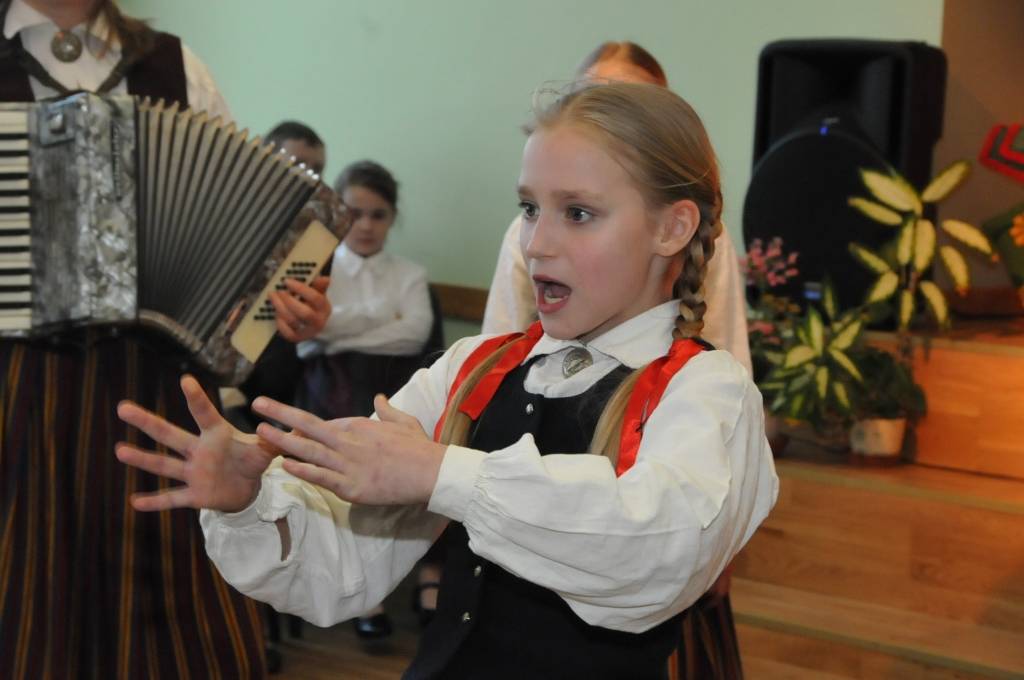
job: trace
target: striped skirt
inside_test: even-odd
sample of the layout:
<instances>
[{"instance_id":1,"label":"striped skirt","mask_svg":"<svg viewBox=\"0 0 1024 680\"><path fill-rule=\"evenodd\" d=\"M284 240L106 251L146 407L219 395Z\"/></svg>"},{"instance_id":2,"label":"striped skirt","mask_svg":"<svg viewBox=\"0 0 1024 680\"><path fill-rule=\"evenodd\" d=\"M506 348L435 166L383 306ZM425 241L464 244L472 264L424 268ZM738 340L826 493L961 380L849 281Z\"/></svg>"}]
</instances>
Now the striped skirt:
<instances>
[{"instance_id":1,"label":"striped skirt","mask_svg":"<svg viewBox=\"0 0 1024 680\"><path fill-rule=\"evenodd\" d=\"M669 659L669 680L742 680L743 674L730 600L727 596L719 598L705 596L683 613L681 644Z\"/></svg>"},{"instance_id":2,"label":"striped skirt","mask_svg":"<svg viewBox=\"0 0 1024 680\"><path fill-rule=\"evenodd\" d=\"M197 513L190 510L155 513L133 512L128 501L131 492L163 489L169 483L121 464L114 456L115 442L128 441L150 449L153 443L118 420L114 409L120 399L130 398L186 427L192 423L177 383L183 364L173 359L174 351L139 333L113 337L83 332L64 345L0 341L0 678L259 678L265 675L262 632L256 605L227 586L206 556Z\"/></svg>"}]
</instances>

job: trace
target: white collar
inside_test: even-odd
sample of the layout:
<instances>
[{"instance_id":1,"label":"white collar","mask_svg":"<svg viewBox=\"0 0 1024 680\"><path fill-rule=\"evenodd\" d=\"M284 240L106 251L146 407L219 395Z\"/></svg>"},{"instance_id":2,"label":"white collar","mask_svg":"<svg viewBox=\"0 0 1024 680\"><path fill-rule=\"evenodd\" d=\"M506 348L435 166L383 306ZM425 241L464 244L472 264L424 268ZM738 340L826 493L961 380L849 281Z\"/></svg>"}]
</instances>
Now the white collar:
<instances>
[{"instance_id":1,"label":"white collar","mask_svg":"<svg viewBox=\"0 0 1024 680\"><path fill-rule=\"evenodd\" d=\"M544 334L531 351L524 361L536 356L556 353L570 347L584 347L611 357L620 363L635 369L640 367L667 353L672 343L672 330L678 314L678 300L672 300L656 306L622 323L586 344L576 340L559 340Z\"/></svg>"},{"instance_id":2,"label":"white collar","mask_svg":"<svg viewBox=\"0 0 1024 680\"><path fill-rule=\"evenodd\" d=\"M350 276L354 276L364 267L368 267L371 272L378 273L386 261L387 257L387 253L382 250L368 257L363 257L350 249L343 243L337 247L336 260L336 265L340 266L345 273Z\"/></svg>"},{"instance_id":3,"label":"white collar","mask_svg":"<svg viewBox=\"0 0 1024 680\"><path fill-rule=\"evenodd\" d=\"M56 26L50 18L22 0L12 0L8 8L3 28L3 34L5 38L10 39L23 30L39 26L51 26L56 30ZM90 26L89 22L82 22L71 29L81 34L87 33L100 44L105 40L108 32L108 24L104 16L100 13ZM111 44L111 50L119 50L119 42L115 36Z\"/></svg>"}]
</instances>

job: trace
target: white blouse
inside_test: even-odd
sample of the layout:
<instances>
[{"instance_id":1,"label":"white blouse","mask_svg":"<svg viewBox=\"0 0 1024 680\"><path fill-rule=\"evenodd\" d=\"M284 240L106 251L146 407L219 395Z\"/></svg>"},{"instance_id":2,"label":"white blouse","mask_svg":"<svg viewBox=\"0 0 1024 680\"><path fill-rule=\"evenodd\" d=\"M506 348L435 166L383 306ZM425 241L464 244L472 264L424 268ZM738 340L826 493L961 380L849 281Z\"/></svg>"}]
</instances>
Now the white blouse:
<instances>
[{"instance_id":1,"label":"white blouse","mask_svg":"<svg viewBox=\"0 0 1024 680\"><path fill-rule=\"evenodd\" d=\"M228 582L246 594L325 626L360 614L382 600L413 567L452 518L465 524L473 552L519 576L558 593L586 623L636 633L661 623L699 599L768 514L778 494L778 481L764 431L762 398L745 371L727 351L705 351L693 358L672 380L646 426L634 467L618 478L608 458L585 454L540 454L530 433L505 449L489 452L449 445L428 506L375 507L350 504L283 471L278 458L266 472L256 501L236 515L204 510L201 516L208 553ZM602 335L587 346L596 361L568 379L560 371L565 352L581 343L542 337L529 356L544 356L531 367L525 382L527 392L553 397L579 395L620 364L636 368L666 353L677 308L674 301L654 308ZM429 369L421 369L391 402L417 418L428 433L433 431L459 366L486 337L461 339ZM293 546L284 560L276 520L286 518Z\"/></svg>"},{"instance_id":2,"label":"white blouse","mask_svg":"<svg viewBox=\"0 0 1024 680\"><path fill-rule=\"evenodd\" d=\"M70 90L95 91L110 73L121 57L120 47L117 41L106 52L102 54L108 26L101 14L90 28L85 22L71 29L83 42L82 55L74 62L66 63L59 60L51 53L50 44L59 27L46 16L21 0L12 0L3 27L3 35L9 39L20 32L24 49L35 57L53 78ZM182 52L188 99L192 109L230 120L231 115L226 102L220 94L208 69L189 48L183 45ZM30 84L36 99L57 96L57 92L30 77ZM125 78L111 90L111 94L124 94L128 92Z\"/></svg>"},{"instance_id":3,"label":"white blouse","mask_svg":"<svg viewBox=\"0 0 1024 680\"><path fill-rule=\"evenodd\" d=\"M707 308L704 319L705 325L702 337L717 348L730 352L750 372L751 362L746 316L747 311L743 276L740 271L736 249L725 227L715 242L715 251L708 265L705 289ZM517 216L507 229L501 245L486 305L482 327L482 333L505 333L523 330L537 318L535 293L529 278L519 241L522 225L521 216Z\"/></svg>"},{"instance_id":4,"label":"white blouse","mask_svg":"<svg viewBox=\"0 0 1024 680\"><path fill-rule=\"evenodd\" d=\"M328 289L325 294L332 306L332 312L324 328L316 339L298 344L298 355L303 358L323 354L333 354L346 351L357 351L375 355L410 356L420 352L429 336L433 320L428 289L427 271L424 267L399 256L383 251L367 258L354 253L343 243L335 250Z\"/></svg>"}]
</instances>

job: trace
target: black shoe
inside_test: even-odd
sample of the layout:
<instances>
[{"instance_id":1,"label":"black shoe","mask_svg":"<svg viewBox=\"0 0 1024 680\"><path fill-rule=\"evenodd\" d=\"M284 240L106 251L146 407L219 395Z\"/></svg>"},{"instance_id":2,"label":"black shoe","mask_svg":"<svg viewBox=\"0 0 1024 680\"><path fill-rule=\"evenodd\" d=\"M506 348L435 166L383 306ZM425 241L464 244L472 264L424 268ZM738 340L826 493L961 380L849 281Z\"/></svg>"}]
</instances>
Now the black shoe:
<instances>
[{"instance_id":1,"label":"black shoe","mask_svg":"<svg viewBox=\"0 0 1024 680\"><path fill-rule=\"evenodd\" d=\"M265 656L268 674L274 675L281 672L283 665L283 659L280 651L272 647L265 647Z\"/></svg>"},{"instance_id":2,"label":"black shoe","mask_svg":"<svg viewBox=\"0 0 1024 680\"><path fill-rule=\"evenodd\" d=\"M425 608L422 603L421 598L423 591L430 589L440 589L440 584L436 582L425 582L416 585L413 591L412 610L417 616L421 628L426 628L433 619L437 609L431 608Z\"/></svg>"},{"instance_id":3,"label":"black shoe","mask_svg":"<svg viewBox=\"0 0 1024 680\"><path fill-rule=\"evenodd\" d=\"M393 631L393 627L389 617L385 612L367 617L359 617L353 620L353 624L356 634L363 639L379 639L387 637L391 635Z\"/></svg>"}]
</instances>

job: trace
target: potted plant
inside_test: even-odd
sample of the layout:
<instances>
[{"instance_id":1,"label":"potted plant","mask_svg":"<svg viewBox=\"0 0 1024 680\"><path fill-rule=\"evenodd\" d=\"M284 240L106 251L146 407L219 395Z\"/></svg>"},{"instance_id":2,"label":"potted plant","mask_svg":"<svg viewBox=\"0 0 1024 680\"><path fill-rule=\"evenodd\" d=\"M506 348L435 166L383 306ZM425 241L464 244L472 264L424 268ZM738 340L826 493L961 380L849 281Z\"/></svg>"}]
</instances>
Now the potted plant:
<instances>
[{"instance_id":1,"label":"potted plant","mask_svg":"<svg viewBox=\"0 0 1024 680\"><path fill-rule=\"evenodd\" d=\"M766 397L769 412L793 421L806 423L822 438L821 443L834 442L840 434L845 441L845 430L853 415L850 388L863 380L862 373L848 352L859 345L864 328L864 316L860 308L840 314L831 284L826 281L822 292L821 311L810 305L802 315L793 317L782 337L782 343L778 350L764 353L772 368L758 386Z\"/></svg>"},{"instance_id":2,"label":"potted plant","mask_svg":"<svg viewBox=\"0 0 1024 680\"><path fill-rule=\"evenodd\" d=\"M861 178L871 197L849 197L848 204L876 222L893 227L896 232L892 246L874 251L853 241L849 247L853 256L878 277L865 296L864 308L870 312L895 316L897 328L897 357L879 349L865 349L854 356L865 379L859 382L855 415L859 420L851 430L851 446L857 454L869 455L879 461L886 455L892 463L899 460L907 417L915 419L925 412L924 394L913 380L913 344L909 329L924 307L941 332L950 326L949 308L945 295L932 280L932 264L937 259L952 277L957 294L964 295L971 284L967 263L957 246L972 248L995 259L990 241L980 229L963 221L945 218L938 226L951 240L951 245L937 245L937 229L931 220L925 217L925 206L936 205L950 195L967 177L971 166L965 161L957 161L940 172L920 193L893 169L883 172L861 168ZM890 414L903 415L903 425L889 424L894 440L899 432L899 445L892 443L885 454L875 450L874 442L880 437L873 428L879 425L861 422Z\"/></svg>"},{"instance_id":3,"label":"potted plant","mask_svg":"<svg viewBox=\"0 0 1024 680\"><path fill-rule=\"evenodd\" d=\"M745 278L750 304L748 310L748 331L754 382L760 387L774 367L774 360L782 349L786 338L790 336L794 317L799 313L800 309L790 298L777 292L799 273L796 267L798 256L796 252L784 252L782 238L774 237L766 244L760 239L755 239L748 245L746 255L740 258L740 266ZM765 431L774 455L781 455L789 439L782 429L782 418L771 411L766 402L765 415Z\"/></svg>"},{"instance_id":4,"label":"potted plant","mask_svg":"<svg viewBox=\"0 0 1024 680\"><path fill-rule=\"evenodd\" d=\"M850 431L851 458L856 462L871 463L875 462L894 463L900 459L908 423L916 422L926 412L926 400L923 390L914 380L910 369L891 353L877 347L866 345L849 354L860 371L862 380L854 384L850 394L854 421Z\"/></svg>"}]
</instances>

